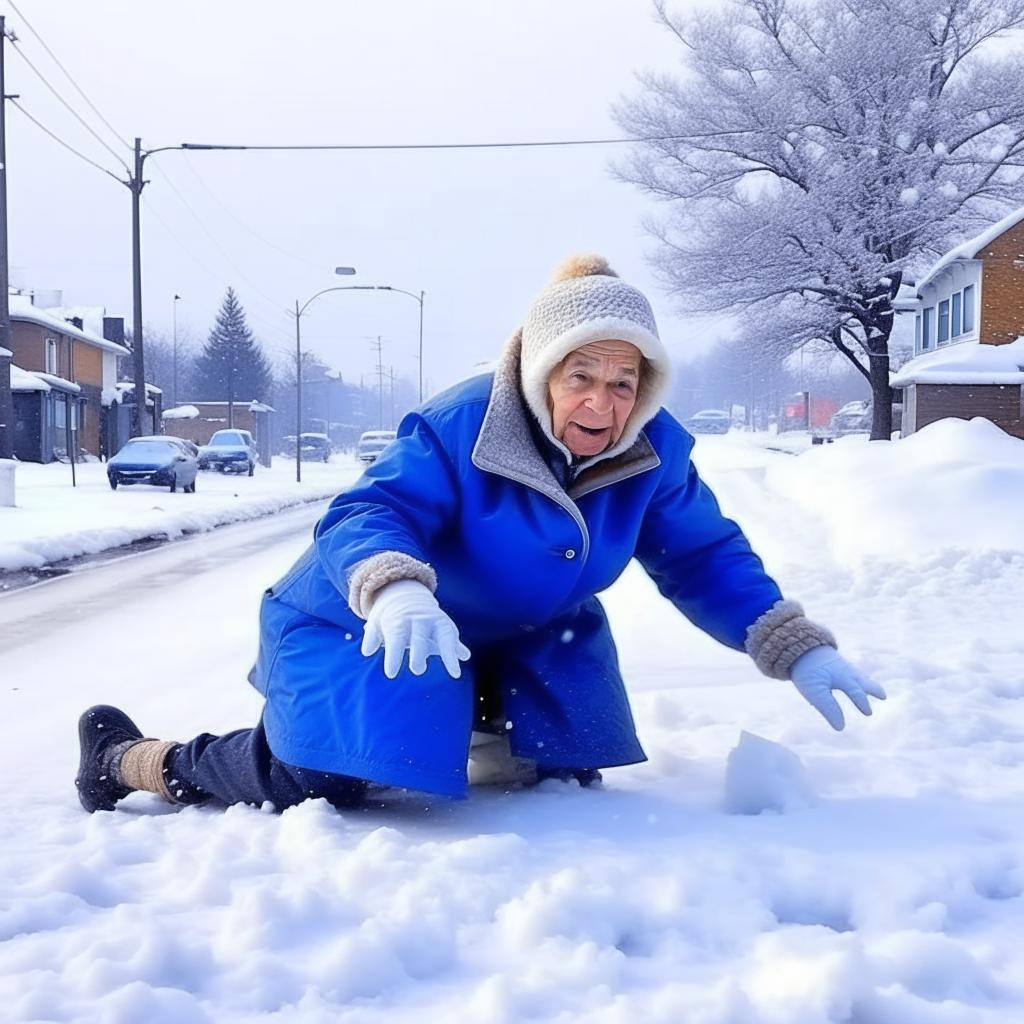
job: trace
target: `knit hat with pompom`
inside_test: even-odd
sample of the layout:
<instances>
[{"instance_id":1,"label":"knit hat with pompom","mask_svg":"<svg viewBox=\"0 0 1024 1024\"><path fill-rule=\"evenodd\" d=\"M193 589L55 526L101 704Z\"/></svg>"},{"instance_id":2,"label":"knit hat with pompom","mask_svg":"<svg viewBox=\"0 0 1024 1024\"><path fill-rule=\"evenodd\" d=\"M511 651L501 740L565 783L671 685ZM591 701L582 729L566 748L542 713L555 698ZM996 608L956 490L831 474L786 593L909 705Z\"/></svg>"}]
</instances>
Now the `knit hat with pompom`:
<instances>
[{"instance_id":1,"label":"knit hat with pompom","mask_svg":"<svg viewBox=\"0 0 1024 1024\"><path fill-rule=\"evenodd\" d=\"M631 447L645 424L658 412L668 388L670 364L667 352L659 337L651 305L640 291L621 280L602 256L578 255L565 260L556 270L551 281L532 302L522 328L521 381L525 401L547 435L552 438L552 420L548 404L548 381L552 372L570 352L596 341L619 340L634 344L644 356L635 406L619 440L599 457L608 458Z\"/></svg>"}]
</instances>

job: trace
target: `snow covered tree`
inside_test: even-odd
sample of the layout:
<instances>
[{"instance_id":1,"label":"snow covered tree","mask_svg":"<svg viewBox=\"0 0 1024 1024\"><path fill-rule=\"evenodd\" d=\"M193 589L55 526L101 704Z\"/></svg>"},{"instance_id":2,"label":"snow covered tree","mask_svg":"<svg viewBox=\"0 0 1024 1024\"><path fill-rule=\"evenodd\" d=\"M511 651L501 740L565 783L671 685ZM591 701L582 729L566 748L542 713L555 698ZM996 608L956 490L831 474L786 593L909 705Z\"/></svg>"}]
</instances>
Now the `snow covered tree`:
<instances>
[{"instance_id":1,"label":"snow covered tree","mask_svg":"<svg viewBox=\"0 0 1024 1024\"><path fill-rule=\"evenodd\" d=\"M641 90L615 110L623 128L652 140L639 145L617 173L668 204L668 214L650 226L660 242L654 261L669 288L692 311L737 313L749 323L786 321L796 341L822 339L843 354L869 380L874 398L873 439L891 436L890 341L896 297L906 274L946 249L957 236L972 233L1021 201L1024 158L1024 70L1019 41L993 45L1024 23L1024 0L746 0L735 0L714 12L683 16L670 12L667 0L654 0L657 17L678 38L684 58L682 75L641 75Z\"/></svg>"},{"instance_id":2,"label":"snow covered tree","mask_svg":"<svg viewBox=\"0 0 1024 1024\"><path fill-rule=\"evenodd\" d=\"M230 403L267 398L272 384L272 370L247 324L244 310L234 290L229 287L205 346L195 362L194 395L195 400L226 401Z\"/></svg>"}]
</instances>

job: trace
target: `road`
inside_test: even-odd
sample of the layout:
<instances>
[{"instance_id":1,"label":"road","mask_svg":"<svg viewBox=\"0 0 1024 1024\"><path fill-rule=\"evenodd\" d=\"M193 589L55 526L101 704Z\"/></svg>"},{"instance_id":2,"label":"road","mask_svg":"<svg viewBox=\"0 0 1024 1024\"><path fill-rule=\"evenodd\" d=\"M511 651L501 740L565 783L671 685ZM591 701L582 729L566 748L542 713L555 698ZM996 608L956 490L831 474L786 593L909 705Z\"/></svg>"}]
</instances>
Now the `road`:
<instances>
[{"instance_id":1,"label":"road","mask_svg":"<svg viewBox=\"0 0 1024 1024\"><path fill-rule=\"evenodd\" d=\"M307 540L326 503L318 503L282 512L266 518L220 528L140 552L133 552L102 563L87 563L68 575L58 576L24 589L0 594L0 650L10 650L19 645L36 642L41 632L62 623L82 623L122 607L136 607L183 581L214 573L223 578L223 570L255 555L271 554L278 545L288 554Z\"/></svg>"}]
</instances>

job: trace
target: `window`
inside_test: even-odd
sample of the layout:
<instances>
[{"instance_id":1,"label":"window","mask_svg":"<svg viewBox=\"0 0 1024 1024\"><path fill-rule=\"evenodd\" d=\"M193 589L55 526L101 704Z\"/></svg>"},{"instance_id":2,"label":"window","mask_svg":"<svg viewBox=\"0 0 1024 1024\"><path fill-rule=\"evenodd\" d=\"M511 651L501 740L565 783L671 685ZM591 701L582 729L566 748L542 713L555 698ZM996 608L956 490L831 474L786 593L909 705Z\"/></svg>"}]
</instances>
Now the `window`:
<instances>
[{"instance_id":1,"label":"window","mask_svg":"<svg viewBox=\"0 0 1024 1024\"><path fill-rule=\"evenodd\" d=\"M963 288L963 333L971 333L974 329L974 301L975 285L970 285Z\"/></svg>"},{"instance_id":2,"label":"window","mask_svg":"<svg viewBox=\"0 0 1024 1024\"><path fill-rule=\"evenodd\" d=\"M55 338L47 337L45 340L45 372L56 375L58 371L57 366L57 343Z\"/></svg>"},{"instance_id":3,"label":"window","mask_svg":"<svg viewBox=\"0 0 1024 1024\"><path fill-rule=\"evenodd\" d=\"M962 332L962 296L959 291L952 296L952 312L951 337L958 337Z\"/></svg>"},{"instance_id":4,"label":"window","mask_svg":"<svg viewBox=\"0 0 1024 1024\"><path fill-rule=\"evenodd\" d=\"M54 409L55 411L55 428L58 430L66 430L66 397L62 395L55 399Z\"/></svg>"},{"instance_id":5,"label":"window","mask_svg":"<svg viewBox=\"0 0 1024 1024\"><path fill-rule=\"evenodd\" d=\"M915 317L914 328L914 347L916 352L921 352L922 332L922 318L920 314Z\"/></svg>"},{"instance_id":6,"label":"window","mask_svg":"<svg viewBox=\"0 0 1024 1024\"><path fill-rule=\"evenodd\" d=\"M931 347L933 336L933 331L934 315L935 311L934 307L928 307L923 310L922 343L922 350L926 350Z\"/></svg>"},{"instance_id":7,"label":"window","mask_svg":"<svg viewBox=\"0 0 1024 1024\"><path fill-rule=\"evenodd\" d=\"M950 335L950 301L947 299L940 302L938 308L939 312L938 319L938 344L942 345L948 342Z\"/></svg>"}]
</instances>

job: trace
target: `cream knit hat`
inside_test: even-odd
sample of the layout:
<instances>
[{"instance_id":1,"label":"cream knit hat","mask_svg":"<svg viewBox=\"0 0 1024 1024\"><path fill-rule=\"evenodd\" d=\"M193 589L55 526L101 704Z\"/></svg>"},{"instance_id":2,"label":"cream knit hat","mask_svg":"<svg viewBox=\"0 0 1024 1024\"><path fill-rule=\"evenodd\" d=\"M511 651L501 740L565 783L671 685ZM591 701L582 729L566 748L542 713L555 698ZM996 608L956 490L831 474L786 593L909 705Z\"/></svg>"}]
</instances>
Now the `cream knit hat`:
<instances>
[{"instance_id":1,"label":"cream knit hat","mask_svg":"<svg viewBox=\"0 0 1024 1024\"><path fill-rule=\"evenodd\" d=\"M652 309L642 292L622 281L602 256L587 255L570 257L557 268L551 282L535 297L522 327L521 382L525 401L547 435L553 439L551 414L548 405L548 381L552 372L570 352L595 341L622 340L637 346L644 358L635 406L618 441L593 461L620 454L633 444L645 424L658 412L668 387L670 366L667 352L659 337Z\"/></svg>"}]
</instances>

